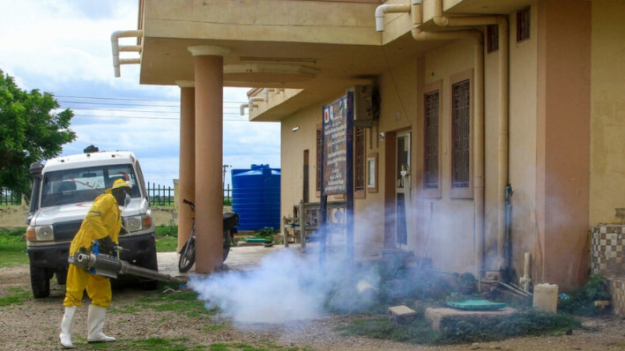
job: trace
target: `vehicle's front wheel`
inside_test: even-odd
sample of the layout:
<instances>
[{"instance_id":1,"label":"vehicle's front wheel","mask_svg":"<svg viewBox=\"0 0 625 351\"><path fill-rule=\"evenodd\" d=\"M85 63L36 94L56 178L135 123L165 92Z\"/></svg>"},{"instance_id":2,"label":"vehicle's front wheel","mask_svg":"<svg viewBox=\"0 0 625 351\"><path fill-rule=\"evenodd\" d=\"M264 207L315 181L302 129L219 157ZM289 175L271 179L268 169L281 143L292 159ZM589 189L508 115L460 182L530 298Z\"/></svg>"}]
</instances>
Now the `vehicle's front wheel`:
<instances>
[{"instance_id":1,"label":"vehicle's front wheel","mask_svg":"<svg viewBox=\"0 0 625 351\"><path fill-rule=\"evenodd\" d=\"M50 296L50 274L47 269L31 265L30 267L30 271L31 285L33 293L34 298L44 298Z\"/></svg>"},{"instance_id":2,"label":"vehicle's front wheel","mask_svg":"<svg viewBox=\"0 0 625 351\"><path fill-rule=\"evenodd\" d=\"M158 265L156 252L154 252L154 254L149 257L142 265L143 267L154 271L158 271ZM144 282L142 285L143 289L148 290L155 290L158 288L159 284L158 280L151 280Z\"/></svg>"},{"instance_id":3,"label":"vehicle's front wheel","mask_svg":"<svg viewBox=\"0 0 625 351\"><path fill-rule=\"evenodd\" d=\"M54 272L54 273L56 277L58 285L65 285L67 280L68 270L69 269L59 269Z\"/></svg>"}]
</instances>

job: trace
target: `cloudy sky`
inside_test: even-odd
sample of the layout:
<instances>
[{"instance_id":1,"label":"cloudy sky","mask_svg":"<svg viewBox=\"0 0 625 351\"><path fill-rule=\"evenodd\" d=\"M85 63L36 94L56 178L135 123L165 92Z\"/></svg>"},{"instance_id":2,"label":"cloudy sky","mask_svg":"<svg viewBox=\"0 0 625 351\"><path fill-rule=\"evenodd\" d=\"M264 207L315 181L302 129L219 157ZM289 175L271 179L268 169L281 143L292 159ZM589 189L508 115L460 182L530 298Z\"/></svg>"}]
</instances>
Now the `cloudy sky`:
<instances>
[{"instance_id":1,"label":"cloudy sky","mask_svg":"<svg viewBox=\"0 0 625 351\"><path fill-rule=\"evenodd\" d=\"M104 150L129 150L134 152L140 160L147 181L168 186L178 176L179 134L179 87L139 85L139 67L135 65L121 65L121 78L115 78L112 63L110 35L113 31L137 29L138 0L0 0L0 70L13 77L20 88L29 90L36 89L54 94L63 108L71 108L76 116L72 121L71 129L77 133L76 141L64 146L63 155L79 153L87 146L93 144ZM246 116L239 116L239 105L246 102L246 89L224 88L224 164L246 169L252 164L269 164L276 169L280 167L279 123L249 123ZM121 45L135 45L133 39L122 39Z\"/></svg>"}]
</instances>

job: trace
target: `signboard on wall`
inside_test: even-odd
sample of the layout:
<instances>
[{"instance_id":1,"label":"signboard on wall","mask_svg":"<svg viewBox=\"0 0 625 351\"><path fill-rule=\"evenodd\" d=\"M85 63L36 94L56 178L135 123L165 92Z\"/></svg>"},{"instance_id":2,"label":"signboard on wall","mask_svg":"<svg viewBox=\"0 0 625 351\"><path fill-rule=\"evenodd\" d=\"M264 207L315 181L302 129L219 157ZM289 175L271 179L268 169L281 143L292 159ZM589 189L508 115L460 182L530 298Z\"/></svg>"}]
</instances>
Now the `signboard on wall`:
<instances>
[{"instance_id":1,"label":"signboard on wall","mask_svg":"<svg viewBox=\"0 0 625 351\"><path fill-rule=\"evenodd\" d=\"M322 196L346 194L348 191L347 159L348 145L351 145L352 136L353 110L353 92L350 91L344 96L328 105L323 106L323 126L322 130L323 136L323 173Z\"/></svg>"}]
</instances>

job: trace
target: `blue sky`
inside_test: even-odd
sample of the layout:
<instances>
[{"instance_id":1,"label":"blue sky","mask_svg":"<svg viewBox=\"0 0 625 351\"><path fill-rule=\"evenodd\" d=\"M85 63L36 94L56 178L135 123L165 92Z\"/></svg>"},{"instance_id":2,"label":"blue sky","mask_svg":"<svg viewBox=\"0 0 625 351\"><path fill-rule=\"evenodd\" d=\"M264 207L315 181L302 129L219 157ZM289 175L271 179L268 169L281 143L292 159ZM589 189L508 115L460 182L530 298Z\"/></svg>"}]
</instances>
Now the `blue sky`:
<instances>
[{"instance_id":1,"label":"blue sky","mask_svg":"<svg viewBox=\"0 0 625 351\"><path fill-rule=\"evenodd\" d=\"M64 146L63 155L79 153L91 143L103 150L129 150L134 152L140 160L147 181L168 186L178 175L179 135L179 87L139 85L139 67L135 65L121 65L121 78L115 78L112 63L110 35L113 31L137 29L138 0L0 0L0 69L14 78L21 89L37 89L54 94L63 108L72 108L75 114L71 127L77 134L76 142ZM279 123L249 123L246 116L239 116L239 105L247 101L245 88L224 88L224 164L246 169L252 164L270 164L272 168L280 168ZM120 44L133 45L133 39L124 39Z\"/></svg>"}]
</instances>

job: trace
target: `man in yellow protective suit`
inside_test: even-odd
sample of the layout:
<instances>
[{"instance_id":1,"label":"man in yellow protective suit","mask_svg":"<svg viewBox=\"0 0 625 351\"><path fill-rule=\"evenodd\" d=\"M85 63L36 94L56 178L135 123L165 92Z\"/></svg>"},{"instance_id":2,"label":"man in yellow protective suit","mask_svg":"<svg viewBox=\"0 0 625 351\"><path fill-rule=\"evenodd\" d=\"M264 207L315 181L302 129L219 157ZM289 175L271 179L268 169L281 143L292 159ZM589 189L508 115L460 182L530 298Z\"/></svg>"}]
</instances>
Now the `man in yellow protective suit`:
<instances>
[{"instance_id":1,"label":"man in yellow protective suit","mask_svg":"<svg viewBox=\"0 0 625 351\"><path fill-rule=\"evenodd\" d=\"M109 278L87 272L83 269L70 264L66 284L66 295L64 301L65 311L61 326L60 342L66 348L73 348L71 337L72 322L77 308L81 303L85 287L92 302L88 310L88 343L115 341L115 338L107 336L102 332L106 311L112 297ZM80 229L72 241L69 252L71 257L83 247L90 251L93 240L98 240L98 248L100 253L113 254L118 241L119 232L122 226L120 206L125 206L130 199L131 187L124 181L118 178L111 188L106 190L104 194L97 197L83 221Z\"/></svg>"}]
</instances>

